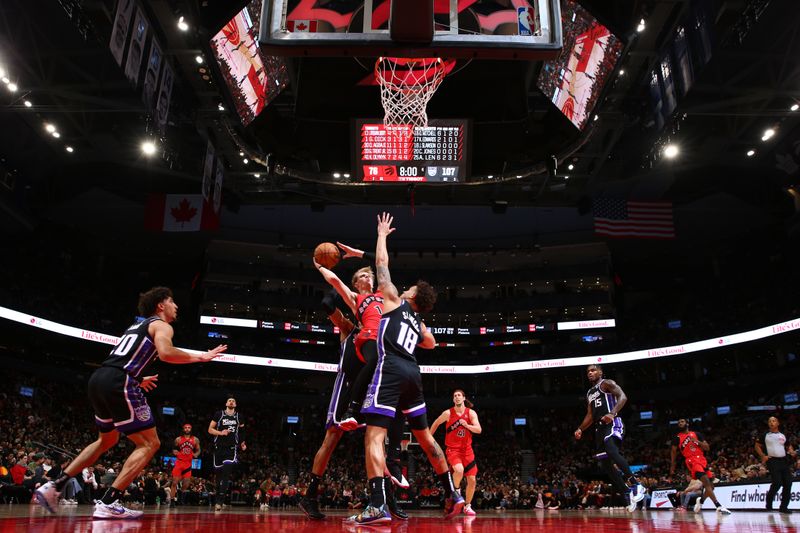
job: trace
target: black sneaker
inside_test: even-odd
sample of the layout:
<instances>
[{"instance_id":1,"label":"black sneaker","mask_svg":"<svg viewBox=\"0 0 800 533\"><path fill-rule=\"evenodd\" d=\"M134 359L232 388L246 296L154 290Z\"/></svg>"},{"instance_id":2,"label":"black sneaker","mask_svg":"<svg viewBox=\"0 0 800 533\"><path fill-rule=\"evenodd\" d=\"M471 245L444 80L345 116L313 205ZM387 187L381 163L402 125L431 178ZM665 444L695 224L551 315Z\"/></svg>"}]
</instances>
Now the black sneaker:
<instances>
[{"instance_id":1,"label":"black sneaker","mask_svg":"<svg viewBox=\"0 0 800 533\"><path fill-rule=\"evenodd\" d=\"M409 517L408 514L399 507L393 491L386 491L386 506L393 517L403 520L408 520Z\"/></svg>"},{"instance_id":2,"label":"black sneaker","mask_svg":"<svg viewBox=\"0 0 800 533\"><path fill-rule=\"evenodd\" d=\"M323 520L327 516L320 512L319 507L318 500L304 497L300 501L299 506L310 519L315 520Z\"/></svg>"},{"instance_id":3,"label":"black sneaker","mask_svg":"<svg viewBox=\"0 0 800 533\"><path fill-rule=\"evenodd\" d=\"M792 512L790 509L786 508L779 508L779 513L786 514L792 514Z\"/></svg>"}]
</instances>

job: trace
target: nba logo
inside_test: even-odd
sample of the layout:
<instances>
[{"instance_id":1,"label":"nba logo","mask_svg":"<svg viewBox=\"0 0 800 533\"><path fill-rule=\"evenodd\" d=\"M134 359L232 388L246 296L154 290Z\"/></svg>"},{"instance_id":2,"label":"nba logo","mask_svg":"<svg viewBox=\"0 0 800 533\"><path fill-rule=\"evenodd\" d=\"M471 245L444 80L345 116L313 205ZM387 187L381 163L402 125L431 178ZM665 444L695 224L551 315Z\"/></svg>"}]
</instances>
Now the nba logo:
<instances>
[{"instance_id":1,"label":"nba logo","mask_svg":"<svg viewBox=\"0 0 800 533\"><path fill-rule=\"evenodd\" d=\"M517 8L518 20L518 32L520 36L532 36L532 17L530 11L530 7L526 6Z\"/></svg>"}]
</instances>

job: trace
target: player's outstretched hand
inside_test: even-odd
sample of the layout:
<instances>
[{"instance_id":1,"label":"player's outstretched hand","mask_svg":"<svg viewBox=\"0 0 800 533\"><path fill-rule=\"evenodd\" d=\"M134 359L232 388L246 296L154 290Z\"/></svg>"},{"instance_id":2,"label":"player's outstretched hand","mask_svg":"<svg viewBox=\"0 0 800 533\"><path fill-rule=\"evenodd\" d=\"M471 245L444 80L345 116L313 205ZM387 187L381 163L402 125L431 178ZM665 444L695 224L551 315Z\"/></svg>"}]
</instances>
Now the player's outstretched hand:
<instances>
[{"instance_id":1,"label":"player's outstretched hand","mask_svg":"<svg viewBox=\"0 0 800 533\"><path fill-rule=\"evenodd\" d=\"M344 252L342 259L351 258L349 257L359 258L363 257L364 251L354 248L337 241L336 243L339 248Z\"/></svg>"},{"instance_id":2,"label":"player's outstretched hand","mask_svg":"<svg viewBox=\"0 0 800 533\"><path fill-rule=\"evenodd\" d=\"M575 433L574 431L574 436L576 440L580 440L582 436L582 430L580 429L576 429Z\"/></svg>"},{"instance_id":3,"label":"player's outstretched hand","mask_svg":"<svg viewBox=\"0 0 800 533\"><path fill-rule=\"evenodd\" d=\"M204 353L199 356L201 362L207 362L212 360L218 357L223 352L227 350L227 345L220 345L215 348Z\"/></svg>"},{"instance_id":4,"label":"player's outstretched hand","mask_svg":"<svg viewBox=\"0 0 800 533\"><path fill-rule=\"evenodd\" d=\"M157 387L158 375L152 376L145 376L142 380L140 384L140 388L146 392L150 392Z\"/></svg>"},{"instance_id":5,"label":"player's outstretched hand","mask_svg":"<svg viewBox=\"0 0 800 533\"><path fill-rule=\"evenodd\" d=\"M382 214L378 215L377 220L378 220L377 231L378 235L383 235L387 236L393 232L397 229L391 227L393 221L393 217L389 213L383 212Z\"/></svg>"}]
</instances>

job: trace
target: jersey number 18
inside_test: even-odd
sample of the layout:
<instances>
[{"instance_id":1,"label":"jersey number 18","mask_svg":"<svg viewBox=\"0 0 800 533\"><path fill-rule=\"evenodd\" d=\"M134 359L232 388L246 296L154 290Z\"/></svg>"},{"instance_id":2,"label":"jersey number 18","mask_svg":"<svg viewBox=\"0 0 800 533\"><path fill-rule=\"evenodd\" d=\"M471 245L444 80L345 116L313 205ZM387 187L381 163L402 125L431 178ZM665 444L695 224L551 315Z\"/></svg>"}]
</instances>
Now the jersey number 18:
<instances>
[{"instance_id":1,"label":"jersey number 18","mask_svg":"<svg viewBox=\"0 0 800 533\"><path fill-rule=\"evenodd\" d=\"M397 343L402 346L409 354L413 355L419 337L418 334L409 328L408 324L401 322L400 327L400 332L397 339Z\"/></svg>"}]
</instances>

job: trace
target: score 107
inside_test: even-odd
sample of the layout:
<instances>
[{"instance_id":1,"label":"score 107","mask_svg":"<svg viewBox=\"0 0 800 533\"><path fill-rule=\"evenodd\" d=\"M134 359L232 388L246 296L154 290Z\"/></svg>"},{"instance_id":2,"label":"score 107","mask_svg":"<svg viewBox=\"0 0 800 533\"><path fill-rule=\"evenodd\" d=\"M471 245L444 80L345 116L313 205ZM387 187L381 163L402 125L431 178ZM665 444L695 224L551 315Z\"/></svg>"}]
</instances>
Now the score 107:
<instances>
[{"instance_id":1,"label":"score 107","mask_svg":"<svg viewBox=\"0 0 800 533\"><path fill-rule=\"evenodd\" d=\"M454 166L395 165L394 165L387 164L383 165L363 165L364 176L363 181L393 181L397 182L448 181L454 182L458 181L458 167Z\"/></svg>"}]
</instances>

